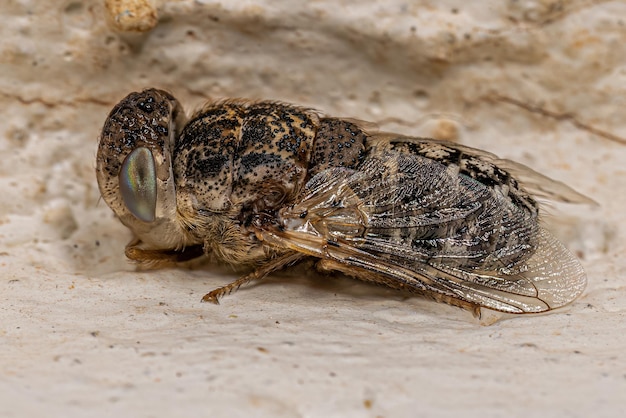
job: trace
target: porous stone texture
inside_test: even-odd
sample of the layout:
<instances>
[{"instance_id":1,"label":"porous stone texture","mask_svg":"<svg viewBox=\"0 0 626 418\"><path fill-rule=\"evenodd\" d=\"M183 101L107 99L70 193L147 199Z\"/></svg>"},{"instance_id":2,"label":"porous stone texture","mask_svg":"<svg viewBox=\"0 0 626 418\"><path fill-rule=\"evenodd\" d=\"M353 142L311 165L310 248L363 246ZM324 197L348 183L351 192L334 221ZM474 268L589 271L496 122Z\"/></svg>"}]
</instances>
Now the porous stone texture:
<instances>
[{"instance_id":1,"label":"porous stone texture","mask_svg":"<svg viewBox=\"0 0 626 418\"><path fill-rule=\"evenodd\" d=\"M392 417L433 416L624 416L626 412L626 168L626 3L619 1L555 0L419 1L172 1L6 0L0 3L0 151L0 416L291 416ZM573 305L544 315L475 319L467 312L343 278L322 277L299 270L283 273L224 298L219 306L199 303L204 293L237 277L230 269L210 266L137 272L124 258L123 248L131 236L99 198L94 172L97 137L108 112L127 92L155 86L171 91L189 112L211 98L240 97L272 99L308 105L331 115L372 121L385 130L452 139L514 159L568 184L597 201L599 206L554 205L546 207L545 224L581 258L589 276L588 289Z\"/></svg>"}]
</instances>

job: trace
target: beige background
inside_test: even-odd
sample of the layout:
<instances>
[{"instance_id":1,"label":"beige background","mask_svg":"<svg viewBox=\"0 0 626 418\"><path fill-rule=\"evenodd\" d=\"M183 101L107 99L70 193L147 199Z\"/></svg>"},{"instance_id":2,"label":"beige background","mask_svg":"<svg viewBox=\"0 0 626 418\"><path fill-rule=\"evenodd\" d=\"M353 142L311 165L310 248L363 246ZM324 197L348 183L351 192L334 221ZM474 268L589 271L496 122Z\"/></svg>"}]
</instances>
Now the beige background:
<instances>
[{"instance_id":1,"label":"beige background","mask_svg":"<svg viewBox=\"0 0 626 418\"><path fill-rule=\"evenodd\" d=\"M0 3L0 332L0 416L219 416L339 416L348 417L471 416L624 416L626 412L626 275L625 246L626 167L626 3L622 1L329 1L160 1L143 15L127 13L122 1L108 3L114 16L108 20L103 1L5 0ZM96 141L107 112L128 92L150 86L170 89L190 111L210 98L234 97L268 98L310 105L329 114L375 121L385 130L449 138L515 159L568 184L597 201L601 207L550 206L546 220L553 232L581 257L590 279L586 293L571 306L546 315L476 321L467 312L344 279L330 280L297 272L277 275L265 284L243 289L214 306L198 303L204 293L237 277L229 269L209 267L136 273L122 254L129 235L99 198L94 173ZM123 32L135 26L144 33Z\"/></svg>"}]
</instances>

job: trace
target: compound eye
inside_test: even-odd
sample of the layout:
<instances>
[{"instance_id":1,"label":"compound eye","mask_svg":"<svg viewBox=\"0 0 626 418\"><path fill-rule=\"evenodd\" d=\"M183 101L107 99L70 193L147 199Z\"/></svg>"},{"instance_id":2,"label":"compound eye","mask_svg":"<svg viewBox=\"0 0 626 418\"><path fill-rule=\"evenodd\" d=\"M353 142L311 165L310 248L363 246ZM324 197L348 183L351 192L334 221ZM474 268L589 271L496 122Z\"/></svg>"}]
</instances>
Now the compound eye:
<instances>
[{"instance_id":1,"label":"compound eye","mask_svg":"<svg viewBox=\"0 0 626 418\"><path fill-rule=\"evenodd\" d=\"M128 210L137 218L146 222L151 222L155 220L157 191L155 165L152 153L148 148L141 147L134 150L127 156L122 165L119 177L120 189L123 201Z\"/></svg>"}]
</instances>

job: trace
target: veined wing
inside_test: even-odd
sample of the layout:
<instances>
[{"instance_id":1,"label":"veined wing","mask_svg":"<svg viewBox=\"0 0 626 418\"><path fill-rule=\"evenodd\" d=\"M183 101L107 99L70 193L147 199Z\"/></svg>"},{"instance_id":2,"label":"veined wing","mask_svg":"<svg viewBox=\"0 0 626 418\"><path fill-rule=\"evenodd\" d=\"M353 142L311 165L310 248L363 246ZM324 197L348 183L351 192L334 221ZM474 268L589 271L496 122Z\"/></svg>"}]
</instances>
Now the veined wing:
<instances>
[{"instance_id":1,"label":"veined wing","mask_svg":"<svg viewBox=\"0 0 626 418\"><path fill-rule=\"evenodd\" d=\"M530 313L546 311L566 304L582 293L586 283L585 274L578 260L550 234L539 227L534 213L515 204L500 188L489 187L470 177L461 175L436 161L407 151L383 148L380 152L371 152L360 170L330 169L318 174L307 183L305 197L295 205L280 212L281 227L266 227L258 232L259 238L269 244L320 258L336 269L366 280L430 295L437 299L513 313Z\"/></svg>"},{"instance_id":2,"label":"veined wing","mask_svg":"<svg viewBox=\"0 0 626 418\"><path fill-rule=\"evenodd\" d=\"M470 172L481 170L495 178L504 175L510 175L518 181L524 190L536 197L545 198L550 200L571 203L598 204L588 197L581 194L562 182L552 179L520 163L506 159L502 159L491 153L486 151L451 142L425 138L408 137L385 133L378 133L371 137L369 142L374 146L389 144L413 144L415 149L418 154L437 161L445 165L454 164L462 166Z\"/></svg>"}]
</instances>

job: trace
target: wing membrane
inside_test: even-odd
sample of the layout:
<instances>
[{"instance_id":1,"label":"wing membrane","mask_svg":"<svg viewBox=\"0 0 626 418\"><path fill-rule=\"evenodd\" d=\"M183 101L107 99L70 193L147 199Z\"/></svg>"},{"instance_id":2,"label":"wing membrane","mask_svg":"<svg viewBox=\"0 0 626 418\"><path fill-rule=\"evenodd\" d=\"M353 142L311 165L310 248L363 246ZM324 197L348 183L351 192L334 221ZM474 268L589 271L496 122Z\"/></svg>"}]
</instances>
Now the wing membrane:
<instances>
[{"instance_id":1,"label":"wing membrane","mask_svg":"<svg viewBox=\"0 0 626 418\"><path fill-rule=\"evenodd\" d=\"M580 263L564 246L538 225L535 213L515 205L501 189L488 186L466 176L459 175L436 161L406 152L386 149L379 152L371 152L359 171L337 168L322 171L308 182L305 196L298 204L280 212L281 227L265 227L258 235L266 243L317 257L356 277L451 300L511 313L529 313L546 311L564 305L576 298L585 287L586 279Z\"/></svg>"},{"instance_id":2,"label":"wing membrane","mask_svg":"<svg viewBox=\"0 0 626 418\"><path fill-rule=\"evenodd\" d=\"M452 142L425 138L405 137L387 133L378 133L369 139L374 146L392 143L419 144L420 151L431 158L444 163L450 163L449 157L458 155L469 156L502 169L511 175L522 184L524 189L535 196L561 202L597 205L594 200L581 194L562 182L550 178L524 165L508 159L502 159L492 153ZM451 161L456 163L459 161Z\"/></svg>"}]
</instances>

